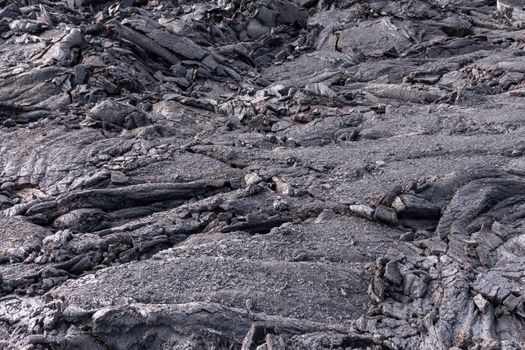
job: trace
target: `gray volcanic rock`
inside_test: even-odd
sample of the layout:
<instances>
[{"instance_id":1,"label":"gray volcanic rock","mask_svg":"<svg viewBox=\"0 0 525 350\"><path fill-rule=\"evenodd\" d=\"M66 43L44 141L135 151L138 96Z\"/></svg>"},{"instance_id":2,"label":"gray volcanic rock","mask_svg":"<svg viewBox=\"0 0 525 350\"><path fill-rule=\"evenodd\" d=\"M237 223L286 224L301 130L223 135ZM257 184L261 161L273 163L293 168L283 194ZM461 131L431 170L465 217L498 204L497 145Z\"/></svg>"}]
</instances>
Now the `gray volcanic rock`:
<instances>
[{"instance_id":1,"label":"gray volcanic rock","mask_svg":"<svg viewBox=\"0 0 525 350\"><path fill-rule=\"evenodd\" d=\"M38 1L0 0L0 343L2 349L427 349L525 349L525 60L520 1L330 1L326 0L188 1Z\"/></svg>"}]
</instances>

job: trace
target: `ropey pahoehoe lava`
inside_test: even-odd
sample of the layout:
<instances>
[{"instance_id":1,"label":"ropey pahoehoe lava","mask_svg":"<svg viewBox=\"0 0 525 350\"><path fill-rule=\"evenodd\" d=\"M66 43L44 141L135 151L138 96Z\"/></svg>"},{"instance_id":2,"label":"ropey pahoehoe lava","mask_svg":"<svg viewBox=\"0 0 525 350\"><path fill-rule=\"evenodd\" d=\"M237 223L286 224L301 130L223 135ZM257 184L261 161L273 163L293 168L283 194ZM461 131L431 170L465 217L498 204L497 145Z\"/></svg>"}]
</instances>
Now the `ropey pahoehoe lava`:
<instances>
[{"instance_id":1,"label":"ropey pahoehoe lava","mask_svg":"<svg viewBox=\"0 0 525 350\"><path fill-rule=\"evenodd\" d=\"M0 348L9 350L70 349L171 349L220 350L349 349L508 350L525 348L525 18L523 0L268 0L170 1L148 0L0 0Z\"/></svg>"}]
</instances>

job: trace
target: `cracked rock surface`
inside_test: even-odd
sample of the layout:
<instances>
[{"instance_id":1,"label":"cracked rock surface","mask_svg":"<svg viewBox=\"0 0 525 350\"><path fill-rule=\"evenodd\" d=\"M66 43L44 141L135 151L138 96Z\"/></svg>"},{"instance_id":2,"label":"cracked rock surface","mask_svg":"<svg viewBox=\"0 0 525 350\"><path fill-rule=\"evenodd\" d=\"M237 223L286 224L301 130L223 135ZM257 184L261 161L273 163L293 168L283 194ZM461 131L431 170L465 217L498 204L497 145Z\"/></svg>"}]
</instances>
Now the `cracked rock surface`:
<instances>
[{"instance_id":1,"label":"cracked rock surface","mask_svg":"<svg viewBox=\"0 0 525 350\"><path fill-rule=\"evenodd\" d=\"M389 1L318 0L193 1L0 0L0 349L238 349L242 350L301 349L498 349L525 349L525 28L522 1L405 0Z\"/></svg>"}]
</instances>

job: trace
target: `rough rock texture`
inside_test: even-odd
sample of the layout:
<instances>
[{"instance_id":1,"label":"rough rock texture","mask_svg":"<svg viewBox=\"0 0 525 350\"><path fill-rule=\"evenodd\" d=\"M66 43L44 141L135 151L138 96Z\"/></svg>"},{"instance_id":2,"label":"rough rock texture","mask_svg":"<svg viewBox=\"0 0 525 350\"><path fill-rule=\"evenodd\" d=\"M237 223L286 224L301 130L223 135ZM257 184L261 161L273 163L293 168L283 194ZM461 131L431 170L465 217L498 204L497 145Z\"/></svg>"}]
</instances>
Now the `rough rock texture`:
<instances>
[{"instance_id":1,"label":"rough rock texture","mask_svg":"<svg viewBox=\"0 0 525 350\"><path fill-rule=\"evenodd\" d=\"M522 23L523 1L404 0L392 1L315 0L191 1L0 0L0 349L437 349L525 349L525 28Z\"/></svg>"}]
</instances>

